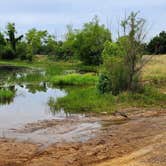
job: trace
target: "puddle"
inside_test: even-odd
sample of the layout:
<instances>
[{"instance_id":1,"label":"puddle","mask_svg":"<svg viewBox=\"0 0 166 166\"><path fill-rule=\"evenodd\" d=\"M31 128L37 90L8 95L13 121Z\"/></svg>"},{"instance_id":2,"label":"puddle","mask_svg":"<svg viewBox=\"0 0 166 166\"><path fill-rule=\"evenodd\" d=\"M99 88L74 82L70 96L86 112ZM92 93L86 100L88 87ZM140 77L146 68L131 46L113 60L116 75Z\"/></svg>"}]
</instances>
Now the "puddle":
<instances>
[{"instance_id":1,"label":"puddle","mask_svg":"<svg viewBox=\"0 0 166 166\"><path fill-rule=\"evenodd\" d=\"M97 132L101 127L100 123L96 122L91 123L91 122L70 123L66 123L64 122L63 124L61 123L51 127L43 128L36 130L32 132L22 132L9 130L6 132L2 133L4 138L13 138L19 141L23 141L35 143L44 145L45 147L54 143L69 142L84 142L90 139L95 137Z\"/></svg>"}]
</instances>

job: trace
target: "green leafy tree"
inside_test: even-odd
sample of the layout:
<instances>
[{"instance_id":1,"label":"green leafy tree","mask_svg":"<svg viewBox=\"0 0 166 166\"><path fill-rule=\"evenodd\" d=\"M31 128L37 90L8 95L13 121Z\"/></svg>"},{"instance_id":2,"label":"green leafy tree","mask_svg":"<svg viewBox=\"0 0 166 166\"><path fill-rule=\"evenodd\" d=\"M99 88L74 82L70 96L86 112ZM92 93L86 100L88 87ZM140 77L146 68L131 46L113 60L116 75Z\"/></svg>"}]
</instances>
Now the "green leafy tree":
<instances>
[{"instance_id":1,"label":"green leafy tree","mask_svg":"<svg viewBox=\"0 0 166 166\"><path fill-rule=\"evenodd\" d=\"M3 34L0 32L0 58L2 58L4 52L5 44L6 46L6 41Z\"/></svg>"},{"instance_id":2,"label":"green leafy tree","mask_svg":"<svg viewBox=\"0 0 166 166\"><path fill-rule=\"evenodd\" d=\"M103 25L100 25L97 17L94 17L94 18L91 22L84 24L84 26L82 30L78 32L77 36L76 34L76 39L75 43L76 53L84 63L88 65L98 65L102 63L102 61L101 54L104 48L104 44L107 40L111 41L111 34L109 30Z\"/></svg>"},{"instance_id":3,"label":"green leafy tree","mask_svg":"<svg viewBox=\"0 0 166 166\"><path fill-rule=\"evenodd\" d=\"M2 46L6 45L6 41L4 37L3 33L0 32L0 45Z\"/></svg>"},{"instance_id":4,"label":"green leafy tree","mask_svg":"<svg viewBox=\"0 0 166 166\"><path fill-rule=\"evenodd\" d=\"M42 53L44 54L51 55L55 55L56 54L57 46L57 42L55 36L51 35L48 35L47 39L46 39L44 44L42 48L43 48Z\"/></svg>"},{"instance_id":5,"label":"green leafy tree","mask_svg":"<svg viewBox=\"0 0 166 166\"><path fill-rule=\"evenodd\" d=\"M77 31L75 30L73 30L72 25L67 25L67 32L65 36L65 41L63 43L62 48L63 52L64 56L63 54L64 59L69 59L75 55L75 47L76 39Z\"/></svg>"},{"instance_id":6,"label":"green leafy tree","mask_svg":"<svg viewBox=\"0 0 166 166\"><path fill-rule=\"evenodd\" d=\"M41 53L43 49L42 48L46 41L47 41L48 33L47 31L39 31L34 28L30 30L26 33L26 40L29 45L31 45L33 52L33 54L39 54Z\"/></svg>"},{"instance_id":7,"label":"green leafy tree","mask_svg":"<svg viewBox=\"0 0 166 166\"><path fill-rule=\"evenodd\" d=\"M55 54L57 59L69 60L70 59L74 57L75 57L76 53L76 49L75 46L76 42L77 30L73 30L72 26L71 25L67 25L67 33L65 35L65 39L66 40L57 42L56 50L56 54Z\"/></svg>"},{"instance_id":8,"label":"green leafy tree","mask_svg":"<svg viewBox=\"0 0 166 166\"><path fill-rule=\"evenodd\" d=\"M148 47L148 49L149 53L154 54L165 54L166 52L166 32L164 31L162 31L159 35L155 36L149 43L147 47Z\"/></svg>"},{"instance_id":9,"label":"green leafy tree","mask_svg":"<svg viewBox=\"0 0 166 166\"><path fill-rule=\"evenodd\" d=\"M25 60L32 61L33 57L33 54L31 45L27 44L24 40L23 42L19 42L17 46L17 52L16 50L17 56L20 60Z\"/></svg>"}]
</instances>

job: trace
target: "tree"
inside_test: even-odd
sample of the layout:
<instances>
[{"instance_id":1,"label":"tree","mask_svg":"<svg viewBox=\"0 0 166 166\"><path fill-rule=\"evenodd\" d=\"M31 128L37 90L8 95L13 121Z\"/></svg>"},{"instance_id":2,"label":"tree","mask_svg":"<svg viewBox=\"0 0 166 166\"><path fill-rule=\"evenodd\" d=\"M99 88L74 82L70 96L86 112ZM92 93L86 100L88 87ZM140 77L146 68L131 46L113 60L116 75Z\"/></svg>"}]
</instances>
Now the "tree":
<instances>
[{"instance_id":1,"label":"tree","mask_svg":"<svg viewBox=\"0 0 166 166\"><path fill-rule=\"evenodd\" d=\"M45 41L44 42L40 48L40 54L51 55L56 55L57 45L56 37L53 35L48 34L46 38L45 36Z\"/></svg>"},{"instance_id":2,"label":"tree","mask_svg":"<svg viewBox=\"0 0 166 166\"><path fill-rule=\"evenodd\" d=\"M166 52L166 32L164 31L162 31L159 35L155 36L149 43L147 47L148 47L148 49L149 53L154 54L165 54Z\"/></svg>"},{"instance_id":3,"label":"tree","mask_svg":"<svg viewBox=\"0 0 166 166\"><path fill-rule=\"evenodd\" d=\"M142 43L145 38L146 34L145 33L145 23L146 23L145 19L136 17L138 16L138 12L134 13L135 12L132 12L126 21L126 25L128 29L128 34L126 39L122 44L126 53L124 57L125 65L129 66L128 67L129 76L128 85L128 90L133 90L135 89L135 85L138 79L139 79L140 73L141 70L147 60L143 60L142 58L144 51L144 49Z\"/></svg>"},{"instance_id":4,"label":"tree","mask_svg":"<svg viewBox=\"0 0 166 166\"><path fill-rule=\"evenodd\" d=\"M6 35L8 36L7 40L14 52L16 52L16 46L19 41L23 38L23 35L21 35L18 37L16 37L16 33L17 33L15 26L15 24L13 23L8 23L6 27L7 31L6 29Z\"/></svg>"},{"instance_id":5,"label":"tree","mask_svg":"<svg viewBox=\"0 0 166 166\"><path fill-rule=\"evenodd\" d=\"M0 32L0 46L1 46L4 45L2 46L6 45L6 42L3 34Z\"/></svg>"},{"instance_id":6,"label":"tree","mask_svg":"<svg viewBox=\"0 0 166 166\"><path fill-rule=\"evenodd\" d=\"M0 58L2 58L4 51L4 49L6 45L6 41L3 34L0 32Z\"/></svg>"},{"instance_id":7,"label":"tree","mask_svg":"<svg viewBox=\"0 0 166 166\"><path fill-rule=\"evenodd\" d=\"M31 45L33 52L33 54L39 54L41 53L43 49L41 48L45 45L44 44L47 40L48 36L48 32L44 30L44 31L39 30L41 31L39 31L34 28L30 30L26 33L26 40L29 45Z\"/></svg>"},{"instance_id":8,"label":"tree","mask_svg":"<svg viewBox=\"0 0 166 166\"><path fill-rule=\"evenodd\" d=\"M136 13L132 12L125 21L123 19L122 26L124 30L125 28L124 32L125 36L120 37L115 43L106 43L105 46L103 53L103 69L100 80L99 84L99 88L102 93L109 91L110 91L114 94L117 94L121 92L126 90L133 91L139 90L140 86L139 82L141 70L145 64L149 61L149 57L148 59L142 58L142 57L144 53L144 44L142 43L146 35L144 30L145 20L142 18L138 18L138 12ZM102 79L106 83L102 84Z\"/></svg>"},{"instance_id":9,"label":"tree","mask_svg":"<svg viewBox=\"0 0 166 166\"><path fill-rule=\"evenodd\" d=\"M31 45L28 44L24 41L20 42L17 44L17 49L16 53L18 58L21 60L25 60L32 61L33 55L32 49Z\"/></svg>"},{"instance_id":10,"label":"tree","mask_svg":"<svg viewBox=\"0 0 166 166\"><path fill-rule=\"evenodd\" d=\"M86 64L89 65L98 65L102 63L102 61L101 54L104 48L104 44L107 40L111 41L111 34L109 30L103 25L100 25L97 17L94 17L92 21L88 23L84 24L84 26L82 30L78 31L78 33L76 36L76 37L75 43L76 53L80 59L81 60Z\"/></svg>"},{"instance_id":11,"label":"tree","mask_svg":"<svg viewBox=\"0 0 166 166\"><path fill-rule=\"evenodd\" d=\"M75 29L74 31L72 25L67 25L67 32L65 36L65 41L63 43L62 48L63 52L64 56L63 54L64 59L69 59L73 56L75 55L75 51L76 51L75 47L76 41L77 32Z\"/></svg>"}]
</instances>

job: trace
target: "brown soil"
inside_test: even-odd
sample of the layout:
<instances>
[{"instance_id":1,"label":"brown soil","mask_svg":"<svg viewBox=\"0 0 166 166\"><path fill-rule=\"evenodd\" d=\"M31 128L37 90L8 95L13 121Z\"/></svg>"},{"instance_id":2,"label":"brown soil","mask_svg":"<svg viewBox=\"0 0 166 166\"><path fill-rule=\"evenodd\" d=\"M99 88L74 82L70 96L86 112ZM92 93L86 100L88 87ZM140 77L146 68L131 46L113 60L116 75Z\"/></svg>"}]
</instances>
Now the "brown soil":
<instances>
[{"instance_id":1,"label":"brown soil","mask_svg":"<svg viewBox=\"0 0 166 166\"><path fill-rule=\"evenodd\" d=\"M89 165L104 166L165 166L166 164L166 110L149 110L128 109L123 111L128 115L129 119L126 121L122 120L126 120L117 115L115 116L109 116L105 115L101 117L97 117L92 120L100 121L103 126L101 131L96 133L97 136L84 143L74 142L76 143L67 143L63 142L54 144L47 147L42 146L26 142L18 142L18 140L0 139L0 166L85 166ZM33 126L29 131L35 131L34 123ZM36 128L40 128L38 124ZM48 122L49 126L50 128L50 122Z\"/></svg>"}]
</instances>

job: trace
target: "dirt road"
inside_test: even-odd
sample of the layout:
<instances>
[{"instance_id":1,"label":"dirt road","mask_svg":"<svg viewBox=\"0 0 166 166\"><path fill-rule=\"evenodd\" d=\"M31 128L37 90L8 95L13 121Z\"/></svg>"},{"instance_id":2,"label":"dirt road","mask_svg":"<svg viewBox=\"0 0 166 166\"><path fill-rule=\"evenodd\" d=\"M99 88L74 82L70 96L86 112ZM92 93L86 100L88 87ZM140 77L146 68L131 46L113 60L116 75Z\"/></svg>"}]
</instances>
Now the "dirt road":
<instances>
[{"instance_id":1,"label":"dirt road","mask_svg":"<svg viewBox=\"0 0 166 166\"><path fill-rule=\"evenodd\" d=\"M87 121L99 122L102 126L100 130L95 131L96 136L87 141L83 142L58 142L48 146L42 146L38 144L34 144L26 142L19 142L18 140L0 139L0 166L71 166L94 166L161 166L165 166L166 164L166 110L148 110L132 109L128 109L123 111L128 115L129 119L124 119L119 116L103 116L94 118ZM33 132L35 128L34 124L28 127L31 129L29 131ZM48 123L50 128L50 122L42 122L45 127ZM41 128L41 123L40 125L36 124L36 129ZM51 127L54 127L54 123L51 123Z\"/></svg>"}]
</instances>

